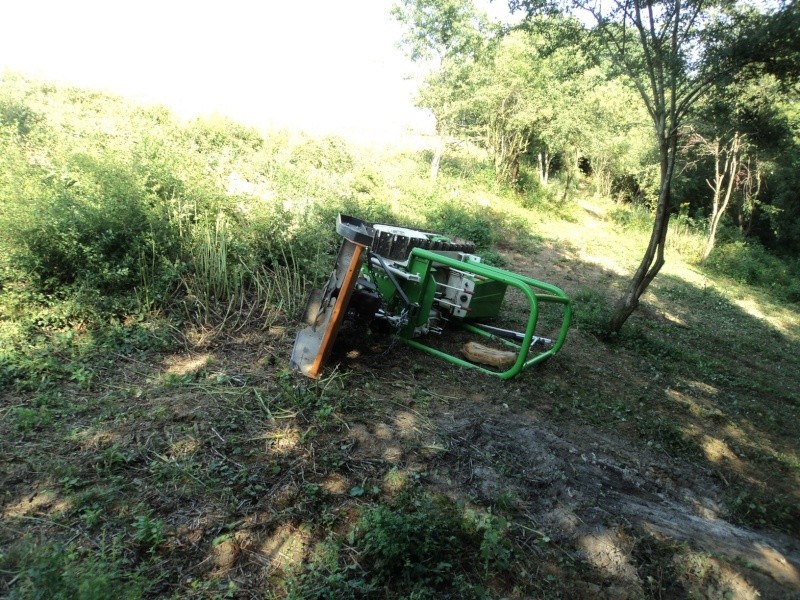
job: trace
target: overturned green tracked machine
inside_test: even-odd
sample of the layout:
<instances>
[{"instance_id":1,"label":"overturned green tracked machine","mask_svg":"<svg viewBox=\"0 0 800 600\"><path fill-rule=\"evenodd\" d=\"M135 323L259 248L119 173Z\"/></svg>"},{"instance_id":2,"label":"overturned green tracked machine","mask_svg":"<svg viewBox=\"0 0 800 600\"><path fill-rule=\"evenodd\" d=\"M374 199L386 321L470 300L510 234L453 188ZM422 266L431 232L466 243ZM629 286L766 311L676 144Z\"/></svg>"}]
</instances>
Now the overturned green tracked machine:
<instances>
[{"instance_id":1,"label":"overturned green tracked machine","mask_svg":"<svg viewBox=\"0 0 800 600\"><path fill-rule=\"evenodd\" d=\"M558 287L482 263L472 243L436 234L387 225L369 224L352 217L338 215L336 229L343 240L334 270L323 289L312 291L303 318L306 325L297 335L291 358L292 366L311 378L320 377L344 319L350 318L366 323L380 322L387 324L400 342L458 365L507 379L557 353L564 343L572 316L571 300ZM432 346L423 341L455 325L504 350L468 341L458 355ZM504 300L510 288L518 290L526 305L524 327L517 331L493 325L502 317ZM541 307L550 303L560 309L560 319L551 338L537 335Z\"/></svg>"}]
</instances>

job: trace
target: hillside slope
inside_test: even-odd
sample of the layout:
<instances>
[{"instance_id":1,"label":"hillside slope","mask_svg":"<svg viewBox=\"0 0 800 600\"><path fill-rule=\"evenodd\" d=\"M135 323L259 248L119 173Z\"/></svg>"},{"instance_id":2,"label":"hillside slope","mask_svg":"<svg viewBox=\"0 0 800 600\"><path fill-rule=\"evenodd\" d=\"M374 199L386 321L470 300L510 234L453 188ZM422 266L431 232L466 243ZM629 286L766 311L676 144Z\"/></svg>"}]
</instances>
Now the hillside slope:
<instances>
[{"instance_id":1,"label":"hillside slope","mask_svg":"<svg viewBox=\"0 0 800 600\"><path fill-rule=\"evenodd\" d=\"M132 597L413 597L800 598L799 461L795 426L800 385L800 313L760 291L698 271L675 253L623 337L608 345L592 335L634 259L643 232L619 225L614 204L586 198L561 215L517 209L528 221L533 242L496 247L510 269L559 285L576 299L576 323L561 354L545 365L506 383L428 357L377 337L341 346L324 380L313 383L287 370L295 323L182 332L179 351L109 352L95 358L92 382L74 381L42 392L4 392L0 449L2 465L2 586L20 597L82 584Z\"/></svg>"}]
</instances>

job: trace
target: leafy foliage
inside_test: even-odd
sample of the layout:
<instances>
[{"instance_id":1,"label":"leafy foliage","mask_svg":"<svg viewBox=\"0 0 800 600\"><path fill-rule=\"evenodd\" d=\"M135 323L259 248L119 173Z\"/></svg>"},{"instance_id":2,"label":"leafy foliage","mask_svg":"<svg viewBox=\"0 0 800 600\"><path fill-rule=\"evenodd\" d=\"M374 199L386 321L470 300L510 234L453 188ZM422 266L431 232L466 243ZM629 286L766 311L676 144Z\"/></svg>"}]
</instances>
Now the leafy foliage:
<instances>
[{"instance_id":1,"label":"leafy foliage","mask_svg":"<svg viewBox=\"0 0 800 600\"><path fill-rule=\"evenodd\" d=\"M415 598L485 598L488 592L469 580L469 574L480 564L485 573L500 573L511 567L514 551L506 535L507 522L490 514L477 514L464 511L448 499L417 491L406 491L389 504L380 504L367 508L350 534L348 541L357 553L358 563L346 564L343 548L332 539L320 546L305 567L288 582L289 598L369 598L378 590L390 591L390 597Z\"/></svg>"},{"instance_id":2,"label":"leafy foliage","mask_svg":"<svg viewBox=\"0 0 800 600\"><path fill-rule=\"evenodd\" d=\"M141 598L151 585L142 574L129 568L129 560L125 555L119 540L104 541L97 551L89 551L75 544L64 546L50 543L38 544L31 540L23 540L0 554L0 570L6 573L14 573L17 583L8 597L20 600L38 598L96 600L112 597L130 600Z\"/></svg>"}]
</instances>

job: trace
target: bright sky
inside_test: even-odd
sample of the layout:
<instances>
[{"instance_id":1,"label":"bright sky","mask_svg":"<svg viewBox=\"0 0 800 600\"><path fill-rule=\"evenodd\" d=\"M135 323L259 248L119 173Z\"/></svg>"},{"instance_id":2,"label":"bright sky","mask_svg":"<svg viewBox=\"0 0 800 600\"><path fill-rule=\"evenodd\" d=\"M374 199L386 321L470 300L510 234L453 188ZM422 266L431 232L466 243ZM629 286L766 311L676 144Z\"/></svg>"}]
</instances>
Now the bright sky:
<instances>
[{"instance_id":1,"label":"bright sky","mask_svg":"<svg viewBox=\"0 0 800 600\"><path fill-rule=\"evenodd\" d=\"M371 137L399 135L411 128L429 132L433 121L412 105L416 83L405 78L415 69L397 47L401 28L390 15L391 0L221 0L6 0L1 10L0 73L5 67L48 80L106 90L147 103L165 104L185 117L216 112L259 127L282 126Z\"/></svg>"}]
</instances>

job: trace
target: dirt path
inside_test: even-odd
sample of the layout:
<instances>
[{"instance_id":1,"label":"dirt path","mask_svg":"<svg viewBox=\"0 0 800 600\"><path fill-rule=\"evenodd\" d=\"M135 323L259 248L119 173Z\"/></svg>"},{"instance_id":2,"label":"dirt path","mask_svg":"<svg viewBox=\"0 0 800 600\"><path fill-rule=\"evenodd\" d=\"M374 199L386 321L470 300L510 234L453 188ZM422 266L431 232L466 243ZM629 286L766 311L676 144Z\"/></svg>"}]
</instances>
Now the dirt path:
<instances>
[{"instance_id":1,"label":"dirt path","mask_svg":"<svg viewBox=\"0 0 800 600\"><path fill-rule=\"evenodd\" d=\"M574 558L586 561L605 577L616 581L634 597L643 593L641 576L630 560L636 536L645 535L688 544L692 548L743 566L739 569L757 582L757 588L733 569L723 569L720 580L740 598L761 597L800 597L800 549L796 541L778 534L756 532L726 522L719 487L710 476L663 455L633 447L629 442L583 428L569 429L548 424L532 413L524 414L501 407L471 402L460 406L458 412L442 412L435 417L442 443L449 449L440 464L440 485L460 495L471 496L486 504L512 503L525 525L567 548L577 548Z\"/></svg>"}]
</instances>

